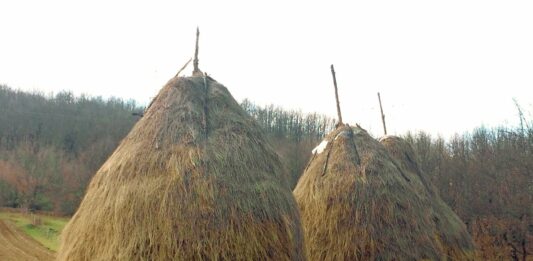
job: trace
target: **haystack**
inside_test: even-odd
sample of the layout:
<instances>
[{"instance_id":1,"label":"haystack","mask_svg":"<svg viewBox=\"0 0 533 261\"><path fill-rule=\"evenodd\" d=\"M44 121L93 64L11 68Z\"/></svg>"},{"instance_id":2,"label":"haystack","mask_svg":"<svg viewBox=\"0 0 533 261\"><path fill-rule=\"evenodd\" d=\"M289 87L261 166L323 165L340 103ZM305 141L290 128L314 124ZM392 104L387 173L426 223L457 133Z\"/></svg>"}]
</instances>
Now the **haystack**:
<instances>
[{"instance_id":1,"label":"haystack","mask_svg":"<svg viewBox=\"0 0 533 261\"><path fill-rule=\"evenodd\" d=\"M268 145L260 128L241 108L226 88L210 77L196 72L192 77L174 77L163 88L136 125L95 175L78 210L64 230L60 249L58 253L59 260L300 260L304 260L303 237L297 206L285 177L281 162L274 150Z\"/></svg>"},{"instance_id":2,"label":"haystack","mask_svg":"<svg viewBox=\"0 0 533 261\"><path fill-rule=\"evenodd\" d=\"M392 157L385 147L373 138L362 128L340 124L338 128L328 135L320 145L314 150L314 154L295 189L294 194L299 205L309 259L315 260L468 260L473 258L473 246L464 226L454 213L438 198L418 173L418 166L406 165L404 161Z\"/></svg>"}]
</instances>

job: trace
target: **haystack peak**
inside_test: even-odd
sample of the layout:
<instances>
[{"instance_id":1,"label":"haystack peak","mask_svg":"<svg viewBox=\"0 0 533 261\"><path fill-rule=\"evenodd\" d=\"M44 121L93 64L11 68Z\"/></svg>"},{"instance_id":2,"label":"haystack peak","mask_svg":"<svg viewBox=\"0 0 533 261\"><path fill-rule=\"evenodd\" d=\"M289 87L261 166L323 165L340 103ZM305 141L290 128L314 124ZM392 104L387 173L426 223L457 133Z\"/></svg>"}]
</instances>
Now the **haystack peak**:
<instances>
[{"instance_id":1,"label":"haystack peak","mask_svg":"<svg viewBox=\"0 0 533 261\"><path fill-rule=\"evenodd\" d=\"M142 117L95 175L76 213L62 233L62 244L58 253L58 260L300 260L305 260L302 229L297 206L285 176L286 172L279 157L264 136L259 125L240 106L226 87L197 70L197 51L195 57L195 71L191 77L175 76L162 88Z\"/></svg>"}]
</instances>

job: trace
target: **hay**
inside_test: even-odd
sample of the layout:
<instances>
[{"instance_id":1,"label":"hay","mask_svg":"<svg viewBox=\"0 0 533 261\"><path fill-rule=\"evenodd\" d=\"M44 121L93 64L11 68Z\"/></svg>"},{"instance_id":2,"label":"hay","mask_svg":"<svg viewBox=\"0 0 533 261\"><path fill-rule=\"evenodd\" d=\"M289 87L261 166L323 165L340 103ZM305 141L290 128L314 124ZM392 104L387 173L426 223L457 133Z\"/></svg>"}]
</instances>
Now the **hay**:
<instances>
[{"instance_id":1,"label":"hay","mask_svg":"<svg viewBox=\"0 0 533 261\"><path fill-rule=\"evenodd\" d=\"M304 260L303 238L297 206L286 181L280 159L266 142L259 127L240 107L225 87L209 77L175 77L162 89L149 109L106 162L95 175L78 210L63 232L61 246L57 257L61 260Z\"/></svg>"},{"instance_id":2,"label":"hay","mask_svg":"<svg viewBox=\"0 0 533 261\"><path fill-rule=\"evenodd\" d=\"M439 237L438 239L441 243L439 252L453 260L462 260L471 259L474 252L474 246L471 238L464 223L456 214L441 198L436 187L428 178L427 174L423 173L418 156L410 144L404 140L398 137L389 135L380 139L380 142L386 149L391 156L407 175L414 179L418 178L425 187L430 199L433 215L439 219L434 219L436 228L435 234Z\"/></svg>"},{"instance_id":3,"label":"hay","mask_svg":"<svg viewBox=\"0 0 533 261\"><path fill-rule=\"evenodd\" d=\"M444 203L429 192L429 186L411 169L404 166L402 161L393 159L384 146L370 136L366 131L359 127L352 128L346 125L341 125L326 137L327 144L322 153L318 153L313 156L294 190L294 194L299 205L309 260L419 260L423 259L440 260L468 260L473 258L473 246L464 226L457 217Z\"/></svg>"}]
</instances>

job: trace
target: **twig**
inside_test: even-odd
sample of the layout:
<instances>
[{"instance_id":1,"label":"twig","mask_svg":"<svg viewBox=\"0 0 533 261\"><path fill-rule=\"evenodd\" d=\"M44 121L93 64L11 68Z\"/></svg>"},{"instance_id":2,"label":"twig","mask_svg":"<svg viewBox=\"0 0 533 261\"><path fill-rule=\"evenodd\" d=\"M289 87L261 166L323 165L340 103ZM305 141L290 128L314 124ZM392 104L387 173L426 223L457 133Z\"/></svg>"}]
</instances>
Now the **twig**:
<instances>
[{"instance_id":1,"label":"twig","mask_svg":"<svg viewBox=\"0 0 533 261\"><path fill-rule=\"evenodd\" d=\"M176 74L175 77L176 77L188 66L192 59L191 57L183 66Z\"/></svg>"},{"instance_id":2,"label":"twig","mask_svg":"<svg viewBox=\"0 0 533 261\"><path fill-rule=\"evenodd\" d=\"M379 92L377 93L380 107L382 121L384 130L384 134L387 135L387 132L385 120L385 116L383 111L382 104L380 96L380 93Z\"/></svg>"}]
</instances>

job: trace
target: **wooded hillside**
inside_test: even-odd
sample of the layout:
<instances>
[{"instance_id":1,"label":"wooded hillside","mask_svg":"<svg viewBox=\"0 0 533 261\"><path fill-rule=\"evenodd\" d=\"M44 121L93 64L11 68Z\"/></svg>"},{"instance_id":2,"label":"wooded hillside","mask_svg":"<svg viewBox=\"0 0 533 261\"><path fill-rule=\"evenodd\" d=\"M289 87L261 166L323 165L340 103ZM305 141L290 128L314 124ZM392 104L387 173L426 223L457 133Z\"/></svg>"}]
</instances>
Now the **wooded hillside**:
<instances>
[{"instance_id":1,"label":"wooded hillside","mask_svg":"<svg viewBox=\"0 0 533 261\"><path fill-rule=\"evenodd\" d=\"M142 110L134 102L113 98L104 100L100 97L75 96L70 92L61 92L53 96L46 96L40 93L29 93L13 90L5 86L0 86L0 202L1 206L18 207L59 212L65 214L73 214L91 177L117 145L124 135L127 134L137 119L131 115L133 111Z\"/></svg>"},{"instance_id":2,"label":"wooded hillside","mask_svg":"<svg viewBox=\"0 0 533 261\"><path fill-rule=\"evenodd\" d=\"M447 142L441 138L433 138L425 133L410 134L406 135L407 140L412 144L420 157L422 167L439 190L442 198L464 221L476 243L480 260L526 260L526 255L532 256L533 251L533 129L530 125L523 128L508 128L502 127L495 129L478 128L471 133L456 135Z\"/></svg>"},{"instance_id":3,"label":"wooded hillside","mask_svg":"<svg viewBox=\"0 0 533 261\"><path fill-rule=\"evenodd\" d=\"M22 92L0 85L0 206L50 211L66 215L74 213L92 176L129 131L138 118L131 113L144 110L133 101L126 101L117 98L105 99L99 97L75 96L70 92L61 92L55 95ZM470 133L456 135L447 141L439 137L435 138L426 133L409 133L404 136L413 146L419 156L423 169L440 191L441 196L465 222L476 243L480 259L507 259L524 260L533 251L533 123L523 118L523 126L492 129L480 128ZM334 120L320 114L304 114L298 111L288 111L271 105L262 108L245 99L241 105L261 126L274 148L281 156L290 175L290 184L294 187L311 155L311 151L334 126Z\"/></svg>"}]
</instances>

